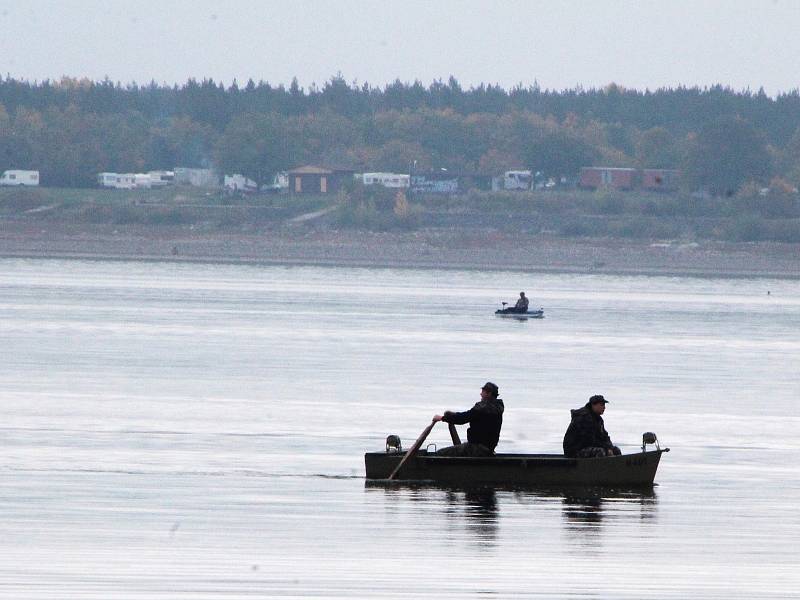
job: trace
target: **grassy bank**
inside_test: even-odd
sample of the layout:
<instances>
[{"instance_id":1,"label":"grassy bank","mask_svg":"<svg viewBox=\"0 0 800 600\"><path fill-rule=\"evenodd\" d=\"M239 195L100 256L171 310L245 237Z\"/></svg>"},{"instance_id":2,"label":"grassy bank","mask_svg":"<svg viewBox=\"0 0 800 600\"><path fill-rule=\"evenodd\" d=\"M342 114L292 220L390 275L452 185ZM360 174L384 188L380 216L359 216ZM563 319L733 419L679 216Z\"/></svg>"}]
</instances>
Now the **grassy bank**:
<instances>
[{"instance_id":1,"label":"grassy bank","mask_svg":"<svg viewBox=\"0 0 800 600\"><path fill-rule=\"evenodd\" d=\"M698 198L682 195L572 191L562 192L502 193L471 192L457 197L411 197L399 211L396 191L356 189L336 196L261 195L248 197L230 197L219 192L190 188L166 188L158 190L128 190L33 188L22 189L0 188L0 219L31 223L135 225L200 228L212 231L249 231L290 227L376 231L442 229L496 231L505 233L576 238L753 242L758 241L800 243L800 202L795 195L758 197ZM310 213L313 218L297 219Z\"/></svg>"}]
</instances>

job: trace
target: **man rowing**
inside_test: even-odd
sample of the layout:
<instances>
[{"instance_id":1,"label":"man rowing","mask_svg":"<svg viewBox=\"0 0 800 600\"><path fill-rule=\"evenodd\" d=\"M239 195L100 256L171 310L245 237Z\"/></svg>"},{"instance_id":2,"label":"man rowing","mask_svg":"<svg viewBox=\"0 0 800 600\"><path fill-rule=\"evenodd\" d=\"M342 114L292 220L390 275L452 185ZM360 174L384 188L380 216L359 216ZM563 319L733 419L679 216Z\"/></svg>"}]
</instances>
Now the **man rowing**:
<instances>
[{"instance_id":1,"label":"man rowing","mask_svg":"<svg viewBox=\"0 0 800 600\"><path fill-rule=\"evenodd\" d=\"M499 440L504 408L503 400L498 397L499 389L497 385L491 382L486 382L482 388L480 394L481 400L470 409L463 412L446 411L443 415L434 415L433 422L443 421L447 423L456 425L470 423L467 432L467 442L438 450L437 455L454 456L492 456Z\"/></svg>"}]
</instances>

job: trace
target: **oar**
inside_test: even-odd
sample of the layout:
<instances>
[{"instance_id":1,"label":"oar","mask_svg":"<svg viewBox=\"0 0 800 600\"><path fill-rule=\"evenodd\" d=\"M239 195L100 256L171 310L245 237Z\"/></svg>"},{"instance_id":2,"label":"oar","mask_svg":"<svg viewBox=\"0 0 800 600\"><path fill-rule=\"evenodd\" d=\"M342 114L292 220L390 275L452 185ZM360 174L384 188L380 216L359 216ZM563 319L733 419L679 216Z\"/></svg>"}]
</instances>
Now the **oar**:
<instances>
[{"instance_id":1,"label":"oar","mask_svg":"<svg viewBox=\"0 0 800 600\"><path fill-rule=\"evenodd\" d=\"M448 423L448 426L452 441L453 445L460 445L461 441L455 426L453 423Z\"/></svg>"},{"instance_id":2,"label":"oar","mask_svg":"<svg viewBox=\"0 0 800 600\"><path fill-rule=\"evenodd\" d=\"M397 466L387 478L392 481L403 466L418 450L433 428L437 421L432 421L425 429L417 439L409 450L408 450L403 458Z\"/></svg>"}]
</instances>

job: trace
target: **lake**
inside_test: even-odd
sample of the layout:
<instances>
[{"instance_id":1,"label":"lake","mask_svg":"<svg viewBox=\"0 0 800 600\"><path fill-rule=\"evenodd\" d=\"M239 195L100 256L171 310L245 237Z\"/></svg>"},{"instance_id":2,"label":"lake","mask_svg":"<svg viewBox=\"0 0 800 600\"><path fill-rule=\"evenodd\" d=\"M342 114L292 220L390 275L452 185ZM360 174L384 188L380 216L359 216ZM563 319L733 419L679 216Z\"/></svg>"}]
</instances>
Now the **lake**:
<instances>
[{"instance_id":1,"label":"lake","mask_svg":"<svg viewBox=\"0 0 800 600\"><path fill-rule=\"evenodd\" d=\"M0 477L0 598L466 598L785 598L797 594L800 523L800 281L568 275L502 272L5 259L0 262L0 399L2 406ZM643 431L655 431L671 452L663 456L653 491L568 494L542 490L466 490L365 484L363 452L383 449L387 434L398 434L407 448L438 412L469 409L487 379L497 383L507 407L499 452L559 452L570 412L598 392L610 401L604 416L611 438L625 453L638 451ZM518 321L493 317L501 301L513 301L523 289L546 319ZM448 446L447 428L439 425L427 441Z\"/></svg>"}]
</instances>

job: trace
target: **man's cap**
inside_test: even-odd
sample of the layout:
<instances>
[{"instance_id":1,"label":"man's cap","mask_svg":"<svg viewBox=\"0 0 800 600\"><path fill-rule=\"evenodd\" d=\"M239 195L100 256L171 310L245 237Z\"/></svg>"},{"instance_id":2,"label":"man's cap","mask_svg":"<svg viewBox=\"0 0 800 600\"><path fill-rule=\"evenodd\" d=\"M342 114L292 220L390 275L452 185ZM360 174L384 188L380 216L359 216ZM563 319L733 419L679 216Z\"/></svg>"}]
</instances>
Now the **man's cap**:
<instances>
[{"instance_id":1,"label":"man's cap","mask_svg":"<svg viewBox=\"0 0 800 600\"><path fill-rule=\"evenodd\" d=\"M499 393L499 389L497 385L492 382L486 382L482 387L481 389L486 390L492 392L496 397Z\"/></svg>"},{"instance_id":2,"label":"man's cap","mask_svg":"<svg viewBox=\"0 0 800 600\"><path fill-rule=\"evenodd\" d=\"M601 395L594 395L589 398L590 404L604 403L605 404L610 403Z\"/></svg>"}]
</instances>

